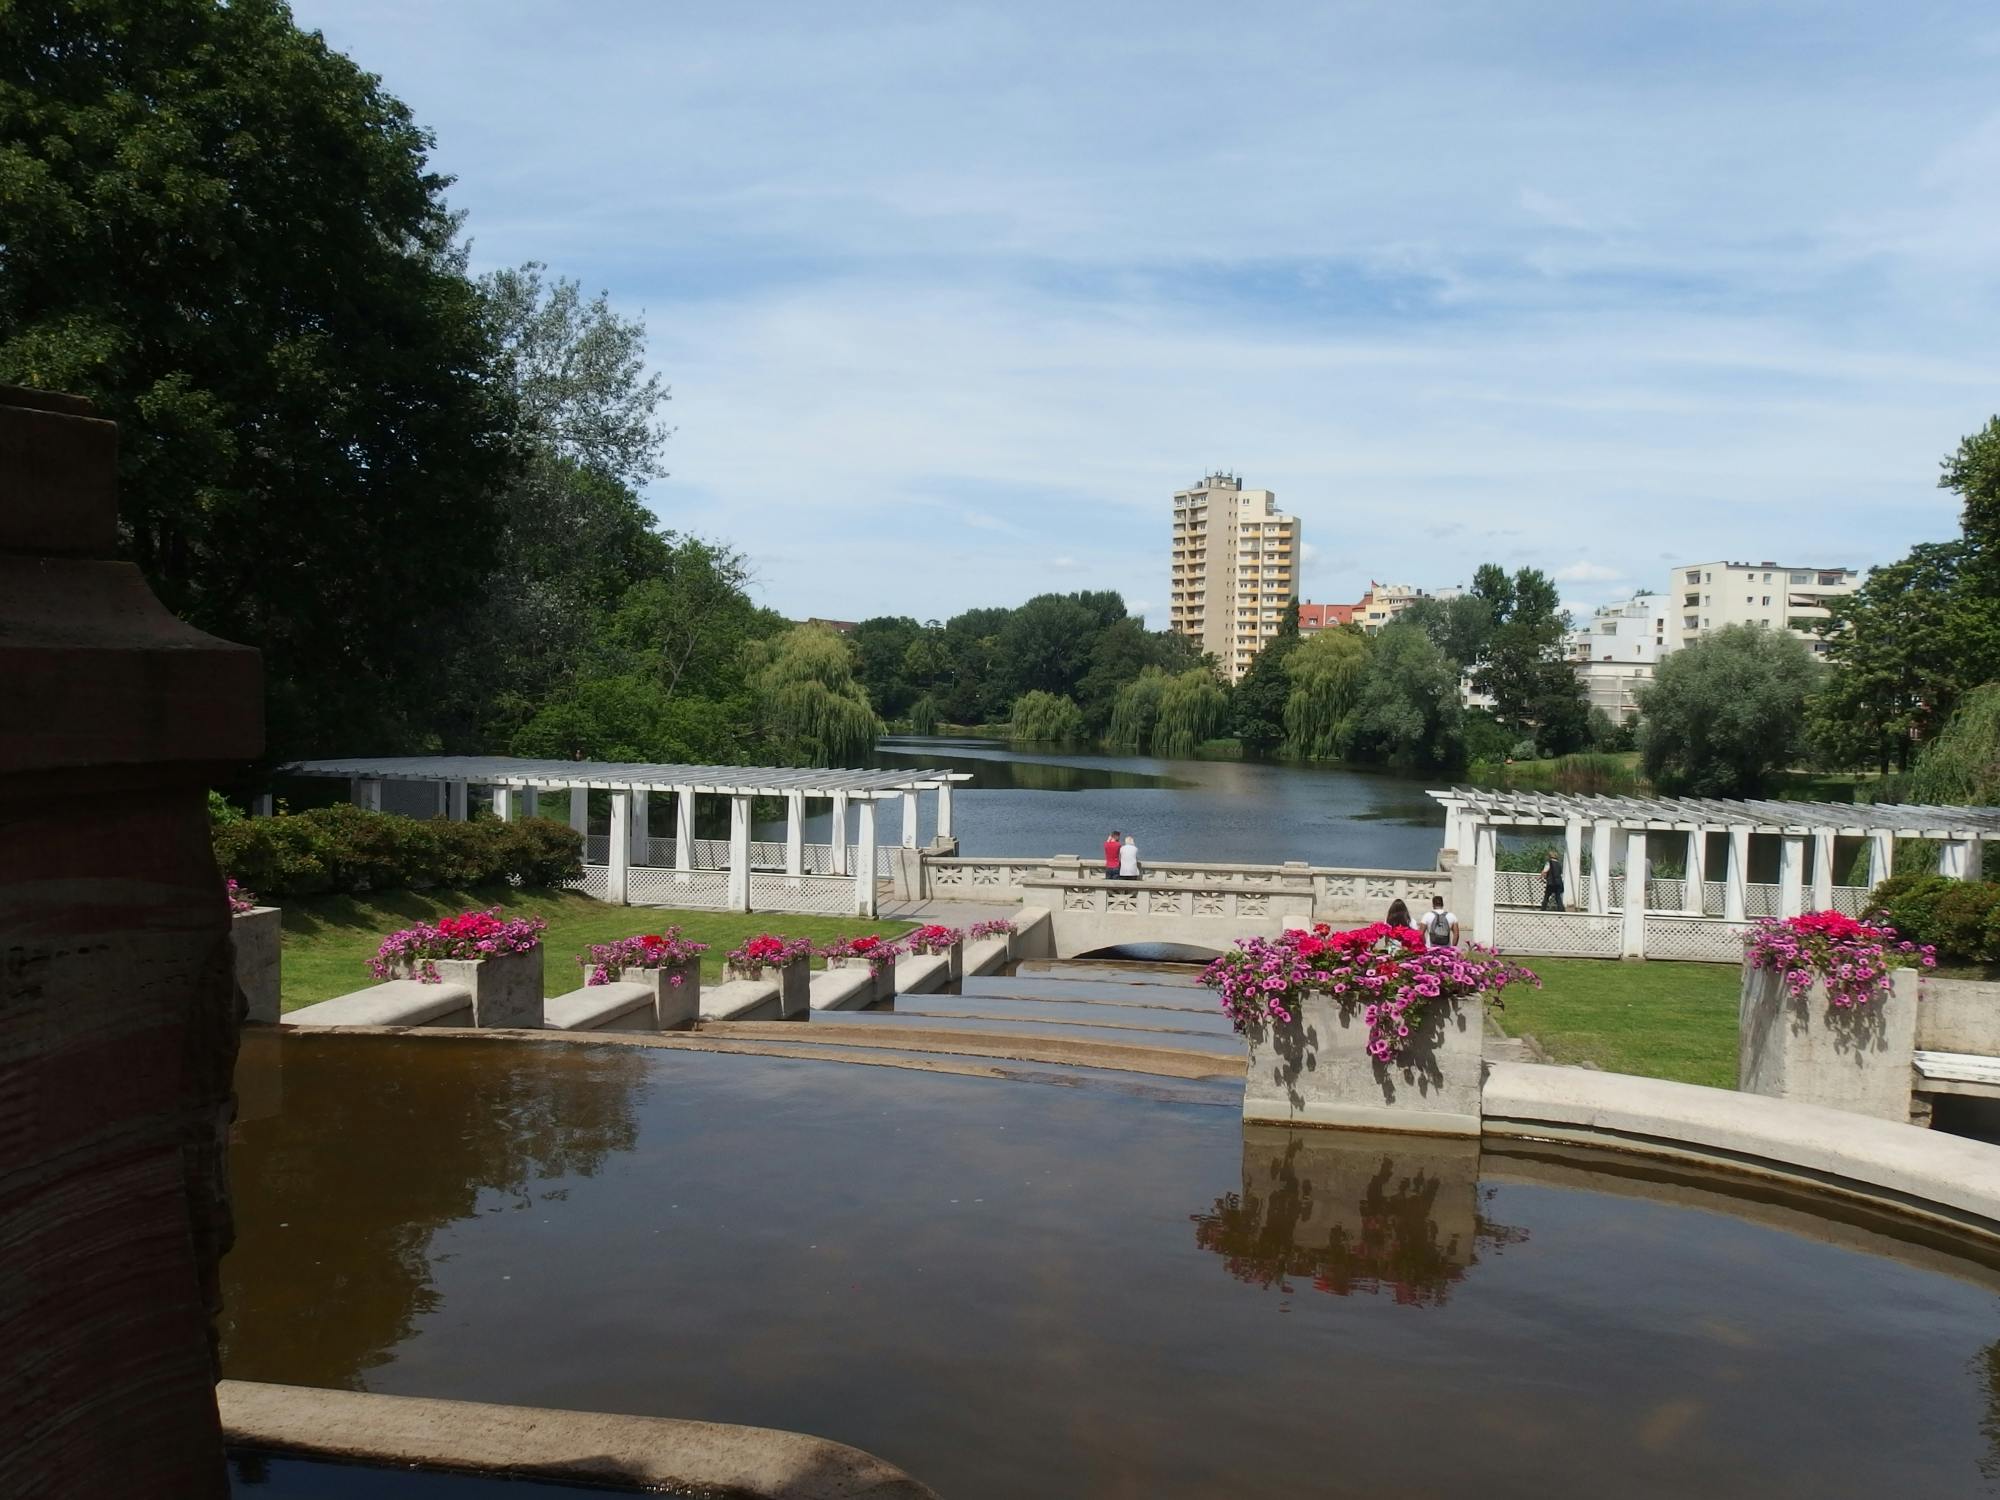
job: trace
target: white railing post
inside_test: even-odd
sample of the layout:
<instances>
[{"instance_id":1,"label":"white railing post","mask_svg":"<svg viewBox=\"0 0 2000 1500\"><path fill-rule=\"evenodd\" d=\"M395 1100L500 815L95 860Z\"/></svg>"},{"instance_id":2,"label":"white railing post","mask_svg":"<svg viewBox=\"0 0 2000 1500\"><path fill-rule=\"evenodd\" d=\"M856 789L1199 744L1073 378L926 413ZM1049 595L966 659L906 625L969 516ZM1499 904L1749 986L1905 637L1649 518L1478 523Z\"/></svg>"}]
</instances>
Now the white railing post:
<instances>
[{"instance_id":1,"label":"white railing post","mask_svg":"<svg viewBox=\"0 0 2000 1500\"><path fill-rule=\"evenodd\" d=\"M1832 909L1834 897L1834 878L1835 838L1832 829L1818 829L1813 834L1813 896L1815 910Z\"/></svg>"},{"instance_id":2,"label":"white railing post","mask_svg":"<svg viewBox=\"0 0 2000 1500\"><path fill-rule=\"evenodd\" d=\"M737 793L730 796L730 834L728 864L728 906L731 911L747 912L751 909L749 901L751 799L748 794Z\"/></svg>"},{"instance_id":3,"label":"white railing post","mask_svg":"<svg viewBox=\"0 0 2000 1500\"><path fill-rule=\"evenodd\" d=\"M1892 829L1875 829L1870 835L1869 875L1871 887L1879 884L1893 873L1895 834Z\"/></svg>"},{"instance_id":4,"label":"white railing post","mask_svg":"<svg viewBox=\"0 0 2000 1500\"><path fill-rule=\"evenodd\" d=\"M1565 908L1572 910L1583 888L1581 880L1583 827L1581 818L1571 816L1565 822L1563 863Z\"/></svg>"},{"instance_id":5,"label":"white railing post","mask_svg":"<svg viewBox=\"0 0 2000 1500\"><path fill-rule=\"evenodd\" d=\"M630 826L627 846L629 851L628 862L631 866L643 866L650 863L650 792L644 789L634 788L630 794Z\"/></svg>"},{"instance_id":6,"label":"white railing post","mask_svg":"<svg viewBox=\"0 0 2000 1500\"><path fill-rule=\"evenodd\" d=\"M1779 916L1787 918L1801 914L1804 909L1804 882L1805 840L1803 835L1786 833L1781 836L1780 845Z\"/></svg>"},{"instance_id":7,"label":"white railing post","mask_svg":"<svg viewBox=\"0 0 2000 1500\"><path fill-rule=\"evenodd\" d=\"M786 793L787 817L785 867L787 876L796 877L803 875L804 837L804 809L805 797L803 791L790 791Z\"/></svg>"},{"instance_id":8,"label":"white railing post","mask_svg":"<svg viewBox=\"0 0 2000 1500\"><path fill-rule=\"evenodd\" d=\"M876 853L876 801L865 797L859 800L857 841L853 850L856 916L872 918L877 917L877 885L875 873Z\"/></svg>"},{"instance_id":9,"label":"white railing post","mask_svg":"<svg viewBox=\"0 0 2000 1500\"><path fill-rule=\"evenodd\" d=\"M451 781L448 785L447 815L451 821L466 821L469 814L469 791L467 783L463 781Z\"/></svg>"},{"instance_id":10,"label":"white railing post","mask_svg":"<svg viewBox=\"0 0 2000 1500\"><path fill-rule=\"evenodd\" d=\"M937 790L936 809L936 836L941 842L953 838L953 788L949 781L941 782Z\"/></svg>"},{"instance_id":11,"label":"white railing post","mask_svg":"<svg viewBox=\"0 0 2000 1500\"><path fill-rule=\"evenodd\" d=\"M631 803L629 790L614 789L611 794L607 863L607 881L606 900L612 904L625 905L628 901L631 836Z\"/></svg>"},{"instance_id":12,"label":"white railing post","mask_svg":"<svg viewBox=\"0 0 2000 1500\"><path fill-rule=\"evenodd\" d=\"M1706 848L1708 831L1705 827L1690 831L1687 836L1687 852L1684 869L1684 890L1683 909L1688 915L1705 915Z\"/></svg>"},{"instance_id":13,"label":"white railing post","mask_svg":"<svg viewBox=\"0 0 2000 1500\"><path fill-rule=\"evenodd\" d=\"M919 847L918 831L919 811L918 794L914 791L901 793L901 816L902 822L900 842L902 847L912 849Z\"/></svg>"},{"instance_id":14,"label":"white railing post","mask_svg":"<svg viewBox=\"0 0 2000 1500\"><path fill-rule=\"evenodd\" d=\"M849 810L849 794L844 789L832 792L831 827L831 857L832 873L839 875L850 875L848 830Z\"/></svg>"},{"instance_id":15,"label":"white railing post","mask_svg":"<svg viewBox=\"0 0 2000 1500\"><path fill-rule=\"evenodd\" d=\"M675 869L685 874L694 868L695 821L694 790L691 785L675 787Z\"/></svg>"},{"instance_id":16,"label":"white railing post","mask_svg":"<svg viewBox=\"0 0 2000 1500\"><path fill-rule=\"evenodd\" d=\"M1489 945L1494 942L1497 863L1497 830L1492 824L1480 823L1474 826L1474 909L1471 915L1471 941Z\"/></svg>"},{"instance_id":17,"label":"white railing post","mask_svg":"<svg viewBox=\"0 0 2000 1500\"><path fill-rule=\"evenodd\" d=\"M539 817L539 789L531 786L521 789L520 806L520 816L527 818Z\"/></svg>"},{"instance_id":18,"label":"white railing post","mask_svg":"<svg viewBox=\"0 0 2000 1500\"><path fill-rule=\"evenodd\" d=\"M497 785L492 788L492 810L496 819L503 822L512 822L514 815L514 808L512 788Z\"/></svg>"},{"instance_id":19,"label":"white railing post","mask_svg":"<svg viewBox=\"0 0 2000 1500\"><path fill-rule=\"evenodd\" d=\"M588 786L573 783L568 786L569 803L568 820L571 827L580 837L587 840L589 833L589 795ZM587 848L584 860L588 861Z\"/></svg>"},{"instance_id":20,"label":"white railing post","mask_svg":"<svg viewBox=\"0 0 2000 1500\"><path fill-rule=\"evenodd\" d=\"M1613 837L1613 825L1601 820L1593 823L1591 830L1592 864L1588 910L1593 914L1604 915L1610 912L1612 895L1611 876Z\"/></svg>"},{"instance_id":21,"label":"white railing post","mask_svg":"<svg viewBox=\"0 0 2000 1500\"><path fill-rule=\"evenodd\" d=\"M1747 920L1747 896L1750 840L1751 830L1746 827L1731 827L1728 831L1728 843L1725 868L1725 898L1724 915L1727 920L1741 922Z\"/></svg>"},{"instance_id":22,"label":"white railing post","mask_svg":"<svg viewBox=\"0 0 2000 1500\"><path fill-rule=\"evenodd\" d=\"M1623 888L1622 957L1643 958L1645 953L1646 887L1647 882L1648 840L1646 829L1627 829Z\"/></svg>"}]
</instances>

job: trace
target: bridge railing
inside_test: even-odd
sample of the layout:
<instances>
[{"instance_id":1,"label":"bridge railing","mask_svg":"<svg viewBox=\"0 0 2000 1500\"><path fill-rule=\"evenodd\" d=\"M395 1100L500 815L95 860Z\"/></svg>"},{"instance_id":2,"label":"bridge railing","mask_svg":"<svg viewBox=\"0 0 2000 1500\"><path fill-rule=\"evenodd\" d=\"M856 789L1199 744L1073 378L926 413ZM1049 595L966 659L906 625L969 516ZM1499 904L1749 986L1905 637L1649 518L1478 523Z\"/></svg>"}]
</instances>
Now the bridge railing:
<instances>
[{"instance_id":1,"label":"bridge railing","mask_svg":"<svg viewBox=\"0 0 2000 1500\"><path fill-rule=\"evenodd\" d=\"M1201 883L1161 879L1107 880L1098 873L1088 876L1024 879L1021 886L1031 901L1050 910L1057 956L1074 956L1104 949L1146 943L1175 943L1224 952L1236 938L1253 935L1276 936L1283 928L1304 926L1312 922L1314 898L1309 881L1286 887L1248 885L1224 881Z\"/></svg>"},{"instance_id":2,"label":"bridge railing","mask_svg":"<svg viewBox=\"0 0 2000 1500\"><path fill-rule=\"evenodd\" d=\"M1022 901L1031 883L1051 881L1129 889L1135 884L1186 888L1310 892L1319 920L1380 920L1394 900L1402 899L1413 913L1429 907L1433 894L1452 900L1452 876L1447 872L1311 866L1301 862L1278 864L1178 861L1142 861L1142 882L1107 881L1102 865L1073 856L1037 857L942 857L925 854L923 862L928 894L939 898L1011 902Z\"/></svg>"}]
</instances>

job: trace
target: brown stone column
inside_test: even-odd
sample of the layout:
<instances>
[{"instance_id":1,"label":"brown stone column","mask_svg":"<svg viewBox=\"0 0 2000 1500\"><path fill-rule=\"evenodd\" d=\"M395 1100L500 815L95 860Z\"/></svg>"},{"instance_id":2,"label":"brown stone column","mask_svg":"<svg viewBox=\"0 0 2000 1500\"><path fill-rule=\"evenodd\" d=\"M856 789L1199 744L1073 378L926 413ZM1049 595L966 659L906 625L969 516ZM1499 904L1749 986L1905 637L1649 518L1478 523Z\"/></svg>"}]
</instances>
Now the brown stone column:
<instances>
[{"instance_id":1,"label":"brown stone column","mask_svg":"<svg viewBox=\"0 0 2000 1500\"><path fill-rule=\"evenodd\" d=\"M229 916L208 838L205 789L262 749L261 666L256 652L202 635L165 612L133 566L116 560L116 429L82 400L0 387L0 1459L9 1496L212 1497L226 1492L214 1395L217 1264L230 1238L223 1153L239 1018L229 950Z\"/></svg>"}]
</instances>

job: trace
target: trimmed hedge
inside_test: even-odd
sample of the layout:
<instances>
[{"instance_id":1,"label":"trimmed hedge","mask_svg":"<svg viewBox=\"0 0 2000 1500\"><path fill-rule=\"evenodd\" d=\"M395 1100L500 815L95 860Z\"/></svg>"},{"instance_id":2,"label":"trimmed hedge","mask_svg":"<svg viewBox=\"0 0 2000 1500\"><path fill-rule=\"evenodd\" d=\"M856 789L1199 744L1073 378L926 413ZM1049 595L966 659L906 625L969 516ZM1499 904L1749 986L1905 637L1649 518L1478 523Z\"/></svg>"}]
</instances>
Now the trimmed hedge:
<instances>
[{"instance_id":1,"label":"trimmed hedge","mask_svg":"<svg viewBox=\"0 0 2000 1500\"><path fill-rule=\"evenodd\" d=\"M557 887L582 876L582 840L567 824L545 819L455 821L412 818L337 804L292 815L241 820L212 827L213 846L222 872L265 898L507 883L530 887Z\"/></svg>"},{"instance_id":2,"label":"trimmed hedge","mask_svg":"<svg viewBox=\"0 0 2000 1500\"><path fill-rule=\"evenodd\" d=\"M1875 888L1870 899L1870 911L1878 913L1905 938L1936 947L1939 959L1945 963L1976 964L2000 963L2000 883L1964 881L1933 874L1891 876Z\"/></svg>"}]
</instances>

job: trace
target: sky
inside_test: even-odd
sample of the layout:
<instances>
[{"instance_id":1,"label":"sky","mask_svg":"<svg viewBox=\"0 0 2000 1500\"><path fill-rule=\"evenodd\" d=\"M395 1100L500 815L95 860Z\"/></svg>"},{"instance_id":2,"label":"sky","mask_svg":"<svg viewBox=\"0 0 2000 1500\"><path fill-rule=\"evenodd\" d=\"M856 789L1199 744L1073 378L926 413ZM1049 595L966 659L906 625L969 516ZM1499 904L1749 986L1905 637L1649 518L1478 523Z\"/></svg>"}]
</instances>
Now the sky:
<instances>
[{"instance_id":1,"label":"sky","mask_svg":"<svg viewBox=\"0 0 2000 1500\"><path fill-rule=\"evenodd\" d=\"M381 78L432 132L481 270L537 259L647 324L651 363L671 385L669 474L646 493L665 527L731 543L749 559L759 600L790 616L939 618L1052 590L1115 588L1157 627L1165 621L1172 492L1220 468L1303 520L1303 597L1351 603L1370 581L1462 585L1482 561L1545 569L1577 611L1667 584L1673 563L1734 559L1863 568L1956 533L1956 499L1935 486L1940 459L2000 409L2000 13L1990 3L1662 3L1060 4L658 3L654 0L294 0L297 19Z\"/></svg>"}]
</instances>

